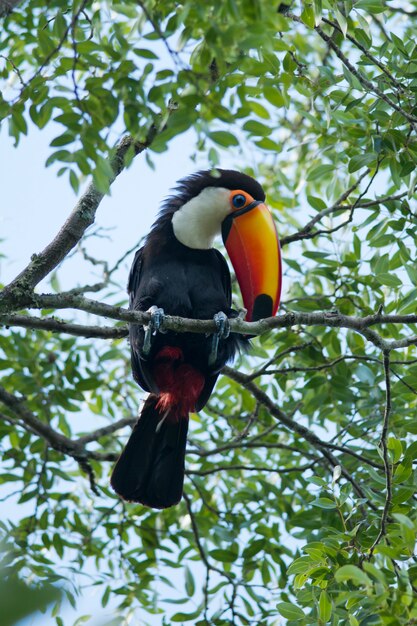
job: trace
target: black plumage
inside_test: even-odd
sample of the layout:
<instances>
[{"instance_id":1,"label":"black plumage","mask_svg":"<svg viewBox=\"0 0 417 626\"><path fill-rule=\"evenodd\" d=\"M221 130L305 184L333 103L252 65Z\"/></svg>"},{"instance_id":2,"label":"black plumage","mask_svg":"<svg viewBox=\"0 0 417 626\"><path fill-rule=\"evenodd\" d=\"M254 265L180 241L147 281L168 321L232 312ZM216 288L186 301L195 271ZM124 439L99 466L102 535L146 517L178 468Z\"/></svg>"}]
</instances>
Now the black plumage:
<instances>
[{"instance_id":1,"label":"black plumage","mask_svg":"<svg viewBox=\"0 0 417 626\"><path fill-rule=\"evenodd\" d=\"M157 508L165 508L178 502L182 494L184 471L184 460L189 412L202 409L208 400L222 367L235 356L237 350L248 345L247 338L233 333L220 341L216 361L210 365L209 358L212 347L212 336L190 333L158 332L153 337L150 352L145 356L143 351L144 331L143 326L130 324L131 361L134 379L145 390L151 394L146 401L140 417L114 470L111 481L116 492L124 498ZM174 234L172 217L181 207L207 187L220 187L228 189L243 189L262 202L265 197L262 187L251 177L229 170L218 170L218 176L208 171L201 172L180 181L175 194L167 199L143 246L136 254L129 277L128 288L131 310L146 311L153 306L161 307L166 314L197 319L210 319L221 310L229 317L237 316L231 307L231 280L227 262L217 249L194 249L180 243Z\"/></svg>"}]
</instances>

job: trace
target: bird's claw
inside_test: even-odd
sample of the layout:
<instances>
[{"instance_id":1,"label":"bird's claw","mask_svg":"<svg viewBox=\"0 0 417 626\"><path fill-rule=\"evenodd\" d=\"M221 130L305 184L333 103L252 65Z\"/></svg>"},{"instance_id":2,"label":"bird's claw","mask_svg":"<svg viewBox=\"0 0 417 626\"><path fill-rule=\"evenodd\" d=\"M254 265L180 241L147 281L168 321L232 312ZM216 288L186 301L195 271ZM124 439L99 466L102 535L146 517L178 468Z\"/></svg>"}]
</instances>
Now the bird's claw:
<instances>
[{"instance_id":1,"label":"bird's claw","mask_svg":"<svg viewBox=\"0 0 417 626\"><path fill-rule=\"evenodd\" d=\"M225 339L229 336L230 332L230 323L228 318L224 312L220 311L214 315L214 321L218 330L213 334L212 341L211 350L208 362L209 366L213 366L217 359L218 351L218 347L220 339Z\"/></svg>"},{"instance_id":2,"label":"bird's claw","mask_svg":"<svg viewBox=\"0 0 417 626\"><path fill-rule=\"evenodd\" d=\"M217 328L217 332L216 335L218 335L219 339L225 339L229 336L230 332L230 322L228 318L224 312L220 311L221 312L216 313L213 318Z\"/></svg>"},{"instance_id":3,"label":"bird's claw","mask_svg":"<svg viewBox=\"0 0 417 626\"><path fill-rule=\"evenodd\" d=\"M158 332L165 332L162 328L163 322L165 317L164 310L156 306L152 306L147 311L151 316L149 321L147 325L144 325L144 329L145 333L143 347L142 351L144 356L148 356L149 355L152 343L152 337Z\"/></svg>"}]
</instances>

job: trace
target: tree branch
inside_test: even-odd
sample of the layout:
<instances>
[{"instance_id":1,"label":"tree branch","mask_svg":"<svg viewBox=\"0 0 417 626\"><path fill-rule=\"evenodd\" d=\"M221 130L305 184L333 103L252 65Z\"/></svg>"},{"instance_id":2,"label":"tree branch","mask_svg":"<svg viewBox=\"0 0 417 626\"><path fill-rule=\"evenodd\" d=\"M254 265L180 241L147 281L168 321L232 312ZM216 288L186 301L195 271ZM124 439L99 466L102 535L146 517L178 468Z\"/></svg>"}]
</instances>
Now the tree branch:
<instances>
[{"instance_id":1,"label":"tree branch","mask_svg":"<svg viewBox=\"0 0 417 626\"><path fill-rule=\"evenodd\" d=\"M0 324L7 328L11 327L19 327L60 333L89 338L116 339L128 336L128 330L126 327L94 326L89 326L80 324L70 323L60 319L35 317L27 315L19 315L15 314L5 315L0 315Z\"/></svg>"},{"instance_id":2,"label":"tree branch","mask_svg":"<svg viewBox=\"0 0 417 626\"><path fill-rule=\"evenodd\" d=\"M226 578L232 584L234 584L234 579L231 575L215 566L209 561L201 541L198 526L196 521L194 512L192 511L191 502L189 497L185 491L183 495L186 505L190 519L195 542L202 561L208 570L218 573L221 576Z\"/></svg>"},{"instance_id":3,"label":"tree branch","mask_svg":"<svg viewBox=\"0 0 417 626\"><path fill-rule=\"evenodd\" d=\"M14 413L18 419L16 420L9 416L3 414L1 417L13 423L17 423L21 420L29 430L46 440L49 445L58 451L74 456L74 454L80 455L81 451L71 439L57 432L48 424L42 421L25 406L24 399L13 395L8 392L4 388L0 386L0 401Z\"/></svg>"},{"instance_id":4,"label":"tree branch","mask_svg":"<svg viewBox=\"0 0 417 626\"><path fill-rule=\"evenodd\" d=\"M413 337L390 341L387 341L370 328L375 325L390 324L417 324L417 314L399 315L385 315L378 313L362 317L344 315L337 311L315 313L289 312L283 315L263 319L253 322L248 322L239 318L230 319L231 332L252 335L260 335L276 328L288 328L294 326L320 326L352 329L362 334L370 341L383 350L391 350L413 344L417 338ZM146 312L128 310L122 307L114 306L88 299L81 296L41 294L33 297L27 308L42 309L67 309L71 308L109 318L142 325L149 324L150 314ZM200 320L167 315L164 319L163 330L171 330L175 332L213 333L217 330L213 320Z\"/></svg>"},{"instance_id":5,"label":"tree branch","mask_svg":"<svg viewBox=\"0 0 417 626\"><path fill-rule=\"evenodd\" d=\"M119 430L127 426L133 427L136 422L138 418L137 417L130 417L121 419L116 422L95 430L89 433L78 438L74 443L78 446L84 446L88 443L96 441L102 437L107 436L114 433Z\"/></svg>"},{"instance_id":6,"label":"tree branch","mask_svg":"<svg viewBox=\"0 0 417 626\"><path fill-rule=\"evenodd\" d=\"M301 465L296 467L282 468L278 468L267 466L254 466L241 464L237 465L224 465L218 466L205 470L187 470L187 475L207 476L213 474L224 471L246 471L265 472L281 474L287 474L297 472L303 472L312 469L315 465L315 463L308 463L310 464Z\"/></svg>"},{"instance_id":7,"label":"tree branch","mask_svg":"<svg viewBox=\"0 0 417 626\"><path fill-rule=\"evenodd\" d=\"M71 20L60 37L57 44L46 56L40 64L38 68L28 81L23 83L23 88L15 103L20 99L23 99L24 90L40 75L42 71L61 49L67 39L69 34L75 27L81 14L83 13L88 2L88 0L83 0L80 5L74 13Z\"/></svg>"},{"instance_id":8,"label":"tree branch","mask_svg":"<svg viewBox=\"0 0 417 626\"><path fill-rule=\"evenodd\" d=\"M382 431L381 435L380 444L384 466L386 481L386 495L384 507L381 519L381 523L379 532L369 552L369 558L371 558L377 545L386 534L386 527L389 515L389 511L392 499L392 466L390 462L387 441L388 437L389 421L392 409L391 396L390 365L390 360L389 353L384 353L384 365L385 387L386 398Z\"/></svg>"},{"instance_id":9,"label":"tree branch","mask_svg":"<svg viewBox=\"0 0 417 626\"><path fill-rule=\"evenodd\" d=\"M0 413L0 419L8 422L14 425L20 425L35 434L44 439L50 447L62 453L70 456L76 460L89 476L92 483L91 473L87 468L86 464L90 460L97 460L101 461L106 460L113 461L118 458L118 453L103 453L85 450L85 445L90 442L98 440L101 437L112 433L127 425L132 425L136 422L137 418L125 418L105 427L96 430L75 440L65 436L55 430L47 423L42 421L31 411L27 408L24 398L20 398L8 392L7 390L0 386L0 402L10 410L16 417L2 413Z\"/></svg>"},{"instance_id":10,"label":"tree branch","mask_svg":"<svg viewBox=\"0 0 417 626\"><path fill-rule=\"evenodd\" d=\"M332 37L326 34L318 24L314 29L341 61L349 71L359 82L366 91L373 93L386 103L391 108L399 113L408 121L414 125L417 123L417 117L409 113L390 98L373 83L369 80L358 70L354 66L343 53L340 48L335 42ZM295 22L303 23L300 17L292 13L288 12L286 15Z\"/></svg>"},{"instance_id":11,"label":"tree branch","mask_svg":"<svg viewBox=\"0 0 417 626\"><path fill-rule=\"evenodd\" d=\"M344 315L336 311L314 313L290 312L283 315L267 318L254 322L248 322L236 317L230 320L231 332L257 336L278 328L289 328L295 326L319 326L351 329L361 334L382 351L389 351L417 344L417 336L390 341L386 340L373 330L370 326L388 324L417 324L417 315L383 315L379 313L362 317ZM69 293L56 295L48 294L25 296L26 306L30 309L74 309L121 321L145 325L149 323L150 314L146 312L134 311L92 300L79 295ZM48 322L35 322L34 327L53 331L64 330L70 334L89 336L102 336L106 338L115 338L127 335L126 329L105 329L101 334L101 327L75 325L50 318L46 318ZM214 320L200 320L167 315L164 319L163 329L181 333L186 332L208 334L216 332ZM22 316L0 315L0 324L11 326L14 318L18 321L16 325L31 327Z\"/></svg>"},{"instance_id":12,"label":"tree branch","mask_svg":"<svg viewBox=\"0 0 417 626\"><path fill-rule=\"evenodd\" d=\"M369 174L371 170L368 167L359 177L357 181L339 197L337 201L331 206L324 209L315 215L304 227L294 234L281 238L280 240L281 248L293 242L313 238L324 232L322 231L313 231L314 226L324 218L337 212L348 210L352 211L357 205L356 203L348 207L341 204L359 187L362 180Z\"/></svg>"},{"instance_id":13,"label":"tree branch","mask_svg":"<svg viewBox=\"0 0 417 626\"><path fill-rule=\"evenodd\" d=\"M246 375L240 372L234 370L226 366L222 372L249 390L255 399L266 407L272 416L276 418L290 430L296 433L316 448L324 457L329 463L332 468L340 464L340 462L330 451L331 448L336 449L338 447L323 441L312 431L298 422L290 418L258 387L251 381L247 379ZM366 499L370 508L376 510L376 506L367 497L361 486L357 482L345 468L341 466L342 475L350 482L358 495L362 498ZM350 450L343 448L343 452L350 453ZM353 456L358 456L355 452ZM363 456L359 455L362 460Z\"/></svg>"},{"instance_id":14,"label":"tree branch","mask_svg":"<svg viewBox=\"0 0 417 626\"><path fill-rule=\"evenodd\" d=\"M346 38L353 43L353 45L361 51L364 55L367 58L382 71L397 89L402 92L404 89L403 85L395 79L395 78L392 74L384 65L378 58L371 54L367 48L363 45L348 32L346 34ZM342 30L339 25L335 22L323 17L322 21L342 33Z\"/></svg>"}]
</instances>

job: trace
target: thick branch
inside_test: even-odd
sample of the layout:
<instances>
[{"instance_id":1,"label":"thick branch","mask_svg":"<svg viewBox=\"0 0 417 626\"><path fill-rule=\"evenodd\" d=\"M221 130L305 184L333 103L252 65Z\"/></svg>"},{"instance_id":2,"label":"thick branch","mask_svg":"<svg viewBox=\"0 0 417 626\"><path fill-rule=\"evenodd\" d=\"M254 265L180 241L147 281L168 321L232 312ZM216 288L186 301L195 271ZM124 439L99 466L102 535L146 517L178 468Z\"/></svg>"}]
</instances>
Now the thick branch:
<instances>
[{"instance_id":1,"label":"thick branch","mask_svg":"<svg viewBox=\"0 0 417 626\"><path fill-rule=\"evenodd\" d=\"M413 337L389 341L384 339L370 327L375 325L388 324L417 324L417 315L383 315L379 313L363 317L347 316L335 311L314 313L290 312L279 316L267 318L254 322L247 322L238 318L230 320L231 332L252 335L260 335L276 328L288 328L294 326L319 326L351 329L357 331L383 351L388 351L417 343L417 338ZM76 309L113 319L144 325L149 322L150 316L148 312L132 311L121 307L113 306L79 296L67 294L54 295L33 295L26 307L37 309ZM176 332L213 333L217 330L213 320L199 320L166 315L162 329Z\"/></svg>"},{"instance_id":2,"label":"thick branch","mask_svg":"<svg viewBox=\"0 0 417 626\"><path fill-rule=\"evenodd\" d=\"M45 439L51 447L59 451L67 454L80 456L81 451L71 439L57 432L48 424L42 421L25 406L24 400L7 392L3 387L0 387L0 401L14 413L21 422L32 432ZM1 416L10 421L16 422L7 416Z\"/></svg>"},{"instance_id":3,"label":"thick branch","mask_svg":"<svg viewBox=\"0 0 417 626\"><path fill-rule=\"evenodd\" d=\"M389 324L417 324L417 315L383 315L379 313L363 317L347 316L335 311L313 313L291 312L279 316L267 318L254 322L247 322L238 318L230 320L231 332L258 336L276 328L288 328L294 326L319 326L351 329L361 334L377 347L385 352L417 344L417 336L388 341L369 327L376 325ZM46 294L38 295L34 294L26 299L26 307L37 309L73 309L80 310L100 316L131 323L146 325L151 317L148 312L132 311L121 307L113 306L69 293L55 295ZM117 338L127 335L127 330L123 328L112 329L108 327L88 326L67 323L53 318L24 318L26 316L0 315L0 324L10 327L15 319L17 326L31 327L89 337ZM215 323L211 320L199 320L166 315L162 329L177 332L186 332L207 334L216 332ZM32 325L29 320L36 320Z\"/></svg>"},{"instance_id":4,"label":"thick branch","mask_svg":"<svg viewBox=\"0 0 417 626\"><path fill-rule=\"evenodd\" d=\"M118 458L118 453L102 453L93 451L89 451L85 448L86 444L97 440L102 437L113 433L128 425L133 426L138 418L124 418L107 426L97 429L86 435L82 436L77 439L72 439L54 430L49 424L42 421L31 411L27 407L24 399L9 393L7 390L0 386L0 402L12 412L13 416L0 413L0 419L11 423L15 425L19 424L31 432L43 438L51 448L68 455L72 457L80 463L87 462L90 460L108 460L113 461Z\"/></svg>"}]
</instances>

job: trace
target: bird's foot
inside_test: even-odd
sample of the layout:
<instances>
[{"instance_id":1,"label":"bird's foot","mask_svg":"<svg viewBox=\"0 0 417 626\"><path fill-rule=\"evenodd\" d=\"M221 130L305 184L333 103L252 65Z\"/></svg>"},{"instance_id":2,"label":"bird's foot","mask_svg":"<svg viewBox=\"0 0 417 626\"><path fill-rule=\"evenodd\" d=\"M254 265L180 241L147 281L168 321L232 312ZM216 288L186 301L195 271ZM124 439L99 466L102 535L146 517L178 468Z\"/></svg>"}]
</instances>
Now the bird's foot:
<instances>
[{"instance_id":1,"label":"bird's foot","mask_svg":"<svg viewBox=\"0 0 417 626\"><path fill-rule=\"evenodd\" d=\"M165 332L162 328L163 322L165 317L164 310L155 306L151 306L147 311L151 316L148 324L144 326L145 333L143 347L142 352L145 357L149 355L152 343L152 337L158 332Z\"/></svg>"},{"instance_id":2,"label":"bird's foot","mask_svg":"<svg viewBox=\"0 0 417 626\"><path fill-rule=\"evenodd\" d=\"M209 366L213 366L217 360L219 341L228 337L230 333L230 323L228 318L224 312L220 311L221 312L216 313L213 318L217 328L217 332L213 334L212 340L212 344L208 362Z\"/></svg>"}]
</instances>

